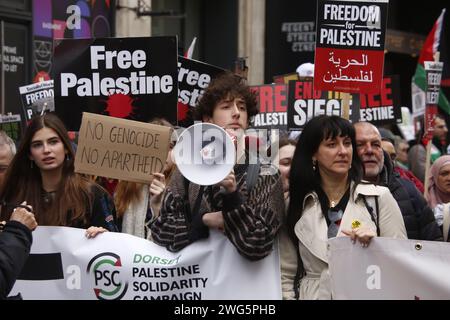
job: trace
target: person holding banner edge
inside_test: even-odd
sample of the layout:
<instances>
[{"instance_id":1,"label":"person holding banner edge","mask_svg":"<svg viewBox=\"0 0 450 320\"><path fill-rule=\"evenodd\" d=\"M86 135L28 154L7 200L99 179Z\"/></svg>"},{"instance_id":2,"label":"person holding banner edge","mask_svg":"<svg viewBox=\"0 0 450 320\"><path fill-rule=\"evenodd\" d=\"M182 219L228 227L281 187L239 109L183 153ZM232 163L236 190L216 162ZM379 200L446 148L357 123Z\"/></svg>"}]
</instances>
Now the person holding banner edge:
<instances>
[{"instance_id":1,"label":"person holding banner edge","mask_svg":"<svg viewBox=\"0 0 450 320\"><path fill-rule=\"evenodd\" d=\"M32 231L36 229L37 225L31 206L27 206L27 202L22 202L19 207L14 209L10 219L5 225L0 233L0 299L5 299L13 286L17 277L18 277L29 255L32 242Z\"/></svg>"},{"instance_id":2,"label":"person holding banner edge","mask_svg":"<svg viewBox=\"0 0 450 320\"><path fill-rule=\"evenodd\" d=\"M158 216L162 202L162 199L166 188L166 184L169 182L175 166L171 156L174 143L170 143L170 150L162 173L154 172L150 184L142 184L135 182L122 180L118 182L114 196L118 219L121 223L121 232L131 234L145 239L152 240L149 227ZM168 121L162 118L155 118L149 123L174 128Z\"/></svg>"},{"instance_id":3,"label":"person holding banner edge","mask_svg":"<svg viewBox=\"0 0 450 320\"><path fill-rule=\"evenodd\" d=\"M295 276L285 275L285 279L294 279L289 288L283 285L283 290L292 292L284 292L283 295L302 299L332 299L328 269L328 239L338 236L349 236L352 242L359 242L363 247L367 247L373 237L380 236L406 239L406 231L400 210L396 202L387 188L361 182L362 174L362 164L356 152L355 130L349 121L339 117L322 115L314 118L307 123L299 138L292 162L290 177L290 200L287 218L287 226L290 237L297 249L297 272Z\"/></svg>"},{"instance_id":4,"label":"person holding banner edge","mask_svg":"<svg viewBox=\"0 0 450 320\"><path fill-rule=\"evenodd\" d=\"M41 116L34 117L30 122L16 154L7 172L4 185L0 192L0 198L4 204L1 211L1 220L8 220L11 215L13 206L23 199L33 207L37 222L41 225L52 226L66 226L80 228L87 228L86 237L91 238L104 231L118 231L115 221L115 208L112 200L104 189L82 176L74 172L74 152L66 128L60 119L54 114L48 113Z\"/></svg>"},{"instance_id":5,"label":"person holding banner edge","mask_svg":"<svg viewBox=\"0 0 450 320\"><path fill-rule=\"evenodd\" d=\"M206 187L203 193L198 192L203 188L184 179L178 169L173 173L171 181L167 189L159 216L151 226L152 235L154 242L165 247L170 251L178 251L199 239L208 237L210 228L221 230L233 244L241 255L252 261L263 259L272 251L274 241L280 226L280 219L278 215L282 215L284 211L284 203L281 179L278 171L273 175L263 175L259 172L254 186L247 186L246 178L250 167L248 163L241 164L239 160L233 170L223 181L215 185ZM223 128L238 138L245 139L242 132L248 127L250 118L257 113L256 100L254 95L241 78L231 73L227 72L213 80L203 95L194 111L195 119L215 124ZM199 202L198 209L190 212L195 206L195 202ZM242 154L246 151L237 150L237 155Z\"/></svg>"}]
</instances>

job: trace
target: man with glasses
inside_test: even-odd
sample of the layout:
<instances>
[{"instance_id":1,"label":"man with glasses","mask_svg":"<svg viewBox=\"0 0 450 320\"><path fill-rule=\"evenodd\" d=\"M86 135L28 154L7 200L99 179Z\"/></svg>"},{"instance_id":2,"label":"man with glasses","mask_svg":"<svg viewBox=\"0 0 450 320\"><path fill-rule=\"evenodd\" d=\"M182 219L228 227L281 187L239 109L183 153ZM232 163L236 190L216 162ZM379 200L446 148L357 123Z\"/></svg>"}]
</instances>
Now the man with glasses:
<instances>
[{"instance_id":1,"label":"man with glasses","mask_svg":"<svg viewBox=\"0 0 450 320\"><path fill-rule=\"evenodd\" d=\"M383 152L381 135L377 127L367 122L359 122L354 124L356 136L357 151L364 167L364 179L376 184L388 187L400 207L409 239L428 240L442 240L442 234L435 220L433 212L428 206L426 201L411 181L399 177L393 170L393 164L389 155Z\"/></svg>"}]
</instances>

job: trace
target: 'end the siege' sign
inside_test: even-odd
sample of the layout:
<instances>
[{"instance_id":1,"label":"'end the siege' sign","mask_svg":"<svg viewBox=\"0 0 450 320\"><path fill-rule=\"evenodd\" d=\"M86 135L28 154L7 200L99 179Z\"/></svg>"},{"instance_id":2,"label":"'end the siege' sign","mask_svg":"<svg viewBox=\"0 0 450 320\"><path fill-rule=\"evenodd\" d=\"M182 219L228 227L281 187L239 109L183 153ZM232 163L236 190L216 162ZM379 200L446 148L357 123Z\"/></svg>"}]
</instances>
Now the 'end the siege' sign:
<instances>
[{"instance_id":1,"label":"'end the siege' sign","mask_svg":"<svg viewBox=\"0 0 450 320\"><path fill-rule=\"evenodd\" d=\"M325 91L317 90L313 87L312 81L308 80L302 81L290 81L288 86L288 105L287 110L288 130L302 130L308 121L314 117L320 115L333 115L342 116L343 110L343 94L340 92ZM349 100L350 110L350 118L352 121L359 120L354 118L359 116L358 112L353 107L353 99Z\"/></svg>"}]
</instances>

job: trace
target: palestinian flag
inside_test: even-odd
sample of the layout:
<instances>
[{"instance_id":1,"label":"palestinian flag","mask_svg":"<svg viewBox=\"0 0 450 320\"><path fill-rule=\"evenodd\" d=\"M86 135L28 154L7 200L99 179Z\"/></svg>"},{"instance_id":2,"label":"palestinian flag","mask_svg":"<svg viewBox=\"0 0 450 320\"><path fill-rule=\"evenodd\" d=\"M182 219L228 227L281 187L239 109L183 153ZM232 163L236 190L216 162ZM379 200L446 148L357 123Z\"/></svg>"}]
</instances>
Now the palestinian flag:
<instances>
[{"instance_id":1,"label":"palestinian flag","mask_svg":"<svg viewBox=\"0 0 450 320\"><path fill-rule=\"evenodd\" d=\"M191 43L191 44L188 49L185 53L184 57L188 59L192 59L194 50L195 48L195 46L197 38L195 37L194 37Z\"/></svg>"},{"instance_id":2,"label":"palestinian flag","mask_svg":"<svg viewBox=\"0 0 450 320\"><path fill-rule=\"evenodd\" d=\"M415 74L412 79L412 83L418 87L421 91L425 92L427 84L424 66L424 61L434 61L434 55L439 49L444 17L445 13L445 9L443 9L440 15L426 39L423 46L416 69ZM438 104L442 111L443 111L450 115L450 104L448 100L441 89L439 95L439 99ZM444 69L445 67L445 62L444 63Z\"/></svg>"}]
</instances>

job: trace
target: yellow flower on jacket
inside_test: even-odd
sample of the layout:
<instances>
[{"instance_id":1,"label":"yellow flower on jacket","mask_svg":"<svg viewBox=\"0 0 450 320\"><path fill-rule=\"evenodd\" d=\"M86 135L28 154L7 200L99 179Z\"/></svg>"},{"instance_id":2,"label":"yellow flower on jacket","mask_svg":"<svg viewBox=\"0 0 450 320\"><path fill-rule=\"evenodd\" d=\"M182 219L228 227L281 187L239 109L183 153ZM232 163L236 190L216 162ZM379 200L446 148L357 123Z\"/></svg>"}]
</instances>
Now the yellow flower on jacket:
<instances>
[{"instance_id":1,"label":"yellow flower on jacket","mask_svg":"<svg viewBox=\"0 0 450 320\"><path fill-rule=\"evenodd\" d=\"M361 226L361 222L360 221L355 219L356 220L353 220L351 224L352 228L353 229L357 228Z\"/></svg>"}]
</instances>

